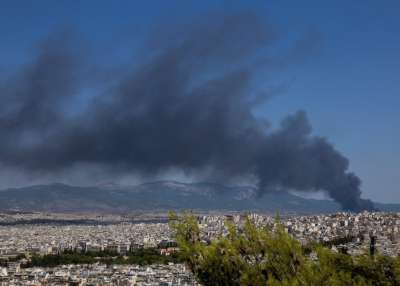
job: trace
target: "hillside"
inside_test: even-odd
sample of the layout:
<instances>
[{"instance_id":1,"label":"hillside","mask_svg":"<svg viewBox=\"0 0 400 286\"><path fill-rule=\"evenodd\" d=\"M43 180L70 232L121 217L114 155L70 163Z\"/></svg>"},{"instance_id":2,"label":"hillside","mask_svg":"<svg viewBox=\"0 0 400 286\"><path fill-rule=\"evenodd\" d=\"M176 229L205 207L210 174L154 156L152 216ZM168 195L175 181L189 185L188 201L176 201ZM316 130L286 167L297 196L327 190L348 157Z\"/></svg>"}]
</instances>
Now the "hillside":
<instances>
[{"instance_id":1,"label":"hillside","mask_svg":"<svg viewBox=\"0 0 400 286\"><path fill-rule=\"evenodd\" d=\"M40 211L51 212L96 212L119 213L123 212L180 209L213 210L224 210L239 211L250 210L266 212L276 212L321 213L339 211L339 206L334 202L327 200L306 199L287 192L271 193L258 198L255 189L251 187L230 187L209 183L200 183L188 184L171 181L159 181L133 186L121 186L112 184L90 187L80 187L61 184L37 185L28 187L7 189L0 191L0 210ZM378 204L379 209L394 211L400 210L400 205L394 204Z\"/></svg>"}]
</instances>

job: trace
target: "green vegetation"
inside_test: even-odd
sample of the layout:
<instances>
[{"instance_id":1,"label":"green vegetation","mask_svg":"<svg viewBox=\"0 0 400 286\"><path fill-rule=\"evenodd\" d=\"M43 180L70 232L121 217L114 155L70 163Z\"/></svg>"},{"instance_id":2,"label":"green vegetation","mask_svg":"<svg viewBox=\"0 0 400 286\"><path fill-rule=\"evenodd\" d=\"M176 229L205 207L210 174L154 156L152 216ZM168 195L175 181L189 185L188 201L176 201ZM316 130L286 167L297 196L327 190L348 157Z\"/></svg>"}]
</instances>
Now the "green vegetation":
<instances>
[{"instance_id":1,"label":"green vegetation","mask_svg":"<svg viewBox=\"0 0 400 286\"><path fill-rule=\"evenodd\" d=\"M352 236L348 235L350 236L341 237L332 239L332 240L322 242L321 244L326 247L338 246L339 245L348 243L353 241L357 238L356 236ZM360 236L360 240L363 240L363 238L364 237Z\"/></svg>"},{"instance_id":2,"label":"green vegetation","mask_svg":"<svg viewBox=\"0 0 400 286\"><path fill-rule=\"evenodd\" d=\"M299 242L286 233L282 226L278 226L277 230L273 231L263 228L258 228L248 220L243 228L239 230L232 225L228 224L229 234L224 237L220 237L209 243L200 242L200 232L196 219L189 214L179 218L175 214L171 214L170 224L176 233L176 238L181 251L182 258L191 269L202 285L225 286L246 285L259 286L272 285L316 286L329 285L337 286L346 285L400 285L400 259L381 256L372 257L368 255L354 257L341 253L337 254L320 245L314 245L308 251L311 255L306 254L304 249Z\"/></svg>"},{"instance_id":3,"label":"green vegetation","mask_svg":"<svg viewBox=\"0 0 400 286\"><path fill-rule=\"evenodd\" d=\"M23 259L26 259L26 255L24 254L17 254L19 255L9 257L7 258L0 258L0 266L3 267L7 267L7 264L10 262L14 262L19 261Z\"/></svg>"},{"instance_id":4,"label":"green vegetation","mask_svg":"<svg viewBox=\"0 0 400 286\"><path fill-rule=\"evenodd\" d=\"M68 264L92 264L98 262L109 264L134 264L139 265L162 264L168 264L169 262L178 263L182 261L178 253L173 253L169 256L161 255L158 249L154 248L150 248L146 249L140 249L127 253L125 257L118 254L104 251L96 252L80 252L68 250L60 254L53 254L41 256L34 255L25 267L32 267L36 266L41 267L51 267Z\"/></svg>"}]
</instances>

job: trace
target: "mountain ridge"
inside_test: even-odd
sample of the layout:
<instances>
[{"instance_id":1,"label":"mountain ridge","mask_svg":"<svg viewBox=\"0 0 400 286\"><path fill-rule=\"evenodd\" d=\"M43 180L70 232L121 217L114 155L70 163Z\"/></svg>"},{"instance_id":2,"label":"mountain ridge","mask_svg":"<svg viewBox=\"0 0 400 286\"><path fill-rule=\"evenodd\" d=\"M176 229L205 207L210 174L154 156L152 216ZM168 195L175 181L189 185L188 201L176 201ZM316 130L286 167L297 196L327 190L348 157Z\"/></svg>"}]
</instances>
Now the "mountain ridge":
<instances>
[{"instance_id":1,"label":"mountain ridge","mask_svg":"<svg viewBox=\"0 0 400 286\"><path fill-rule=\"evenodd\" d=\"M92 186L74 186L61 183L44 184L18 188L11 188L0 190L0 211L18 210L25 211L68 212L80 212L84 211L91 212L119 213L124 212L181 209L212 210L247 211L271 212L322 213L340 211L339 205L335 201L304 198L288 192L267 193L262 196L257 196L256 188L249 186L227 186L210 182L186 183L165 180L145 183L133 186L108 183ZM395 211L400 211L400 204L386 204L376 203L377 207L382 210Z\"/></svg>"}]
</instances>

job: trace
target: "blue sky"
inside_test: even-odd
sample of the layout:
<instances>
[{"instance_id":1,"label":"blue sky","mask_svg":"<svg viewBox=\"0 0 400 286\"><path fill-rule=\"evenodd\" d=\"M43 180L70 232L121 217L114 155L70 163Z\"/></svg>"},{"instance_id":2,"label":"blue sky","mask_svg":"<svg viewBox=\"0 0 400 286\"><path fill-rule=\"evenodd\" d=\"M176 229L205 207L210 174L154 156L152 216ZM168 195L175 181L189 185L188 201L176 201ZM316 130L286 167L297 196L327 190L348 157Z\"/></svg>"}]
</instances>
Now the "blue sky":
<instances>
[{"instance_id":1,"label":"blue sky","mask_svg":"<svg viewBox=\"0 0 400 286\"><path fill-rule=\"evenodd\" d=\"M400 1L394 1L285 1L114 1L90 0L84 1L5 1L0 1L0 73L12 70L29 58L29 54L36 43L54 30L64 28L76 29L91 45L96 46L101 53L109 53L116 60L131 56L131 52L117 43L126 43L127 39L134 44L160 21L175 22L182 19L189 20L193 17L201 17L214 9L256 9L272 20L289 37L301 31L317 31L320 36L320 48L304 60L286 69L280 75L288 85L287 90L256 110L257 114L269 118L276 124L282 117L299 109L306 110L313 125L315 134L325 136L350 159L351 167L362 179L364 196L381 202L400 202L400 134L399 130L400 114Z\"/></svg>"}]
</instances>

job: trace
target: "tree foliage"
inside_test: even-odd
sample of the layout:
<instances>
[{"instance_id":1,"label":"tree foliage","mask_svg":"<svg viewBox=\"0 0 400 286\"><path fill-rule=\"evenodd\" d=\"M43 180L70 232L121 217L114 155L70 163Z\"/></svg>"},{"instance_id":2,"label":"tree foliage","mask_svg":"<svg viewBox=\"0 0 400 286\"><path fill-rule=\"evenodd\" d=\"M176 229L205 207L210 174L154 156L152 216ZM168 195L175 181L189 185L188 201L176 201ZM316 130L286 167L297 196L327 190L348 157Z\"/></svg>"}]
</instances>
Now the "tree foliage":
<instances>
[{"instance_id":1,"label":"tree foliage","mask_svg":"<svg viewBox=\"0 0 400 286\"><path fill-rule=\"evenodd\" d=\"M178 253L173 253L169 256L161 255L158 249L152 248L145 249L139 249L129 252L124 256L111 252L106 251L92 252L82 252L70 250L67 250L59 254L50 254L42 256L34 255L28 264L24 265L24 267L54 267L59 265L76 264L92 264L98 262L108 264L125 264L146 265L157 264L180 263L182 261Z\"/></svg>"},{"instance_id":2,"label":"tree foliage","mask_svg":"<svg viewBox=\"0 0 400 286\"><path fill-rule=\"evenodd\" d=\"M181 256L202 285L224 286L247 285L257 286L273 285L315 286L330 285L334 286L351 285L400 285L400 259L383 256L372 257L365 255L354 257L340 253L335 253L320 245L312 245L312 254L306 253L300 243L285 232L284 228L280 224L274 232L269 229L257 227L248 219L243 228L239 229L233 225L227 224L228 234L217 238L208 243L201 241L199 227L195 218L187 214L181 217L171 213L170 220L170 225L175 232L177 241L181 251Z\"/></svg>"}]
</instances>

